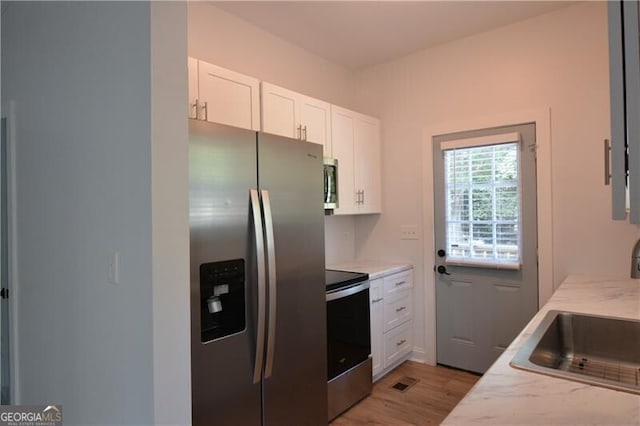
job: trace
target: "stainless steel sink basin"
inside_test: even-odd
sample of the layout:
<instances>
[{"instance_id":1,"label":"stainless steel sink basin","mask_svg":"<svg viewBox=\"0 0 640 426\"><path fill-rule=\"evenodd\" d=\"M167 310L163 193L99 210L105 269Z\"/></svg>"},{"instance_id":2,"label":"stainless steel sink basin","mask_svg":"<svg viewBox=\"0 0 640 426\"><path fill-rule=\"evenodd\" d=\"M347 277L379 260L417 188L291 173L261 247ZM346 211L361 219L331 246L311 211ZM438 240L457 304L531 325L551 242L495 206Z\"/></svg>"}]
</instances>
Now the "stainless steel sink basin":
<instances>
[{"instance_id":1,"label":"stainless steel sink basin","mask_svg":"<svg viewBox=\"0 0 640 426\"><path fill-rule=\"evenodd\" d=\"M543 320L513 358L510 365L517 368L566 379L633 393L640 394L640 321L559 311L549 311Z\"/></svg>"}]
</instances>

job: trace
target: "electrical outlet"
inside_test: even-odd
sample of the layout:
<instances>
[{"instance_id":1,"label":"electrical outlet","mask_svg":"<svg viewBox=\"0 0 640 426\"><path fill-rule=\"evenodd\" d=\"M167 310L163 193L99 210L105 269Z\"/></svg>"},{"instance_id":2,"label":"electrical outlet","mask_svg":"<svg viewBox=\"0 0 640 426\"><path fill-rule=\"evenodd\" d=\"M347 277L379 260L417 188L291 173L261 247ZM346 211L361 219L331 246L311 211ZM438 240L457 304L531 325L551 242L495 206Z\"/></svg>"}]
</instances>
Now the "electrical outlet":
<instances>
[{"instance_id":1,"label":"electrical outlet","mask_svg":"<svg viewBox=\"0 0 640 426\"><path fill-rule=\"evenodd\" d=\"M417 240L419 239L418 234L418 229L416 225L404 225L400 227L400 238L403 240Z\"/></svg>"}]
</instances>

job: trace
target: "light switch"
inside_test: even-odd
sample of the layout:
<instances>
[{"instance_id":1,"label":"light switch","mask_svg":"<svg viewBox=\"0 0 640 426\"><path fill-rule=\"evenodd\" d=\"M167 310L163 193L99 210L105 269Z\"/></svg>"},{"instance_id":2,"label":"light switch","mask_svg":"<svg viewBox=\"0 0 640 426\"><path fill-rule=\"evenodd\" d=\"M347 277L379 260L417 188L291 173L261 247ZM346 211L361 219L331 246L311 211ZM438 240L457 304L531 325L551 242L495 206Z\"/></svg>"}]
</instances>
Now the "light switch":
<instances>
[{"instance_id":1,"label":"light switch","mask_svg":"<svg viewBox=\"0 0 640 426\"><path fill-rule=\"evenodd\" d=\"M418 240L419 238L418 233L418 229L416 225L404 225L400 227L400 234L401 234L400 238L403 240Z\"/></svg>"}]
</instances>

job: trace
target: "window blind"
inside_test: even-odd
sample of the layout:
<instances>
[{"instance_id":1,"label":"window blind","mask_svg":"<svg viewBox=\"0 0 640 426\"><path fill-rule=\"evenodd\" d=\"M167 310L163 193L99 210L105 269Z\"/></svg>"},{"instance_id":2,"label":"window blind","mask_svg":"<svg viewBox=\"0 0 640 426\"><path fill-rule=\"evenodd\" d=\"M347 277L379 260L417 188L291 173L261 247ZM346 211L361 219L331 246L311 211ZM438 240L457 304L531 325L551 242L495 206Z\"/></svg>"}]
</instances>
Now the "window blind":
<instances>
[{"instance_id":1,"label":"window blind","mask_svg":"<svg viewBox=\"0 0 640 426\"><path fill-rule=\"evenodd\" d=\"M521 261L520 204L519 147L519 133L443 142L445 170L447 263L457 265L509 269L519 269Z\"/></svg>"},{"instance_id":2,"label":"window blind","mask_svg":"<svg viewBox=\"0 0 640 426\"><path fill-rule=\"evenodd\" d=\"M521 138L520 133L516 132L508 133L496 135L485 136L445 141L441 143L441 151L461 148L469 148L483 146L495 145L520 142Z\"/></svg>"}]
</instances>

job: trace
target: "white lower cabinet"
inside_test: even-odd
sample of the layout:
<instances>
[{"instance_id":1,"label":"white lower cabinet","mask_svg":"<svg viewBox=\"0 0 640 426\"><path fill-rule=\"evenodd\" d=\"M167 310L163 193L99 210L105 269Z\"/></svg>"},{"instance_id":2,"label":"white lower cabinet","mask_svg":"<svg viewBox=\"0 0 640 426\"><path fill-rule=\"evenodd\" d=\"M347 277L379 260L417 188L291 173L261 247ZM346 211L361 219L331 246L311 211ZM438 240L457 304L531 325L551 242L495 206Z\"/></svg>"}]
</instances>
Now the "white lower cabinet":
<instances>
[{"instance_id":1,"label":"white lower cabinet","mask_svg":"<svg viewBox=\"0 0 640 426\"><path fill-rule=\"evenodd\" d=\"M383 279L381 278L370 281L370 300L371 304L370 308L371 324L371 344L372 366L372 372L374 378L382 371L383 367L383 305L382 303L383 299L382 295L383 283Z\"/></svg>"},{"instance_id":2,"label":"white lower cabinet","mask_svg":"<svg viewBox=\"0 0 640 426\"><path fill-rule=\"evenodd\" d=\"M412 348L412 338L413 332L412 321L408 321L384 334L384 368L393 367L398 361L411 352Z\"/></svg>"},{"instance_id":3,"label":"white lower cabinet","mask_svg":"<svg viewBox=\"0 0 640 426\"><path fill-rule=\"evenodd\" d=\"M384 331L387 332L412 318L412 298L411 289L406 290L386 298L384 302L384 310L383 314L384 322Z\"/></svg>"},{"instance_id":4,"label":"white lower cabinet","mask_svg":"<svg viewBox=\"0 0 640 426\"><path fill-rule=\"evenodd\" d=\"M380 378L408 357L412 351L413 345L413 270L407 270L370 281L371 320L371 336L373 371L373 377L374 381Z\"/></svg>"}]
</instances>

